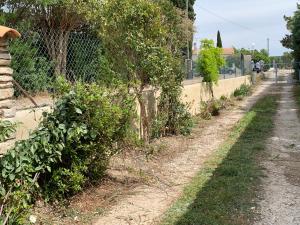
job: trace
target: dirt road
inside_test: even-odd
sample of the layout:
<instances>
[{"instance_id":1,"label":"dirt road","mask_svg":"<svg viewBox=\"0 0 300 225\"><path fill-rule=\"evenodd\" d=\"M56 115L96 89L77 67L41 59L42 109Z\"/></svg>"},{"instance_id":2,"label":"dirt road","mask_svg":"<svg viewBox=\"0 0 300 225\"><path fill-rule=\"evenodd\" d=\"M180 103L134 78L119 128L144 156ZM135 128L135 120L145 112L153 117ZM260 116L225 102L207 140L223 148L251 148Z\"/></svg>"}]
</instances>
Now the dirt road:
<instances>
[{"instance_id":1,"label":"dirt road","mask_svg":"<svg viewBox=\"0 0 300 225\"><path fill-rule=\"evenodd\" d=\"M101 225L134 225L141 224L145 225L156 224L163 214L180 195L185 185L191 181L191 180L202 167L205 161L226 139L230 131L237 122L243 117L245 113L257 100L264 92L265 94L272 83L266 82L256 90L253 96L249 98L232 111L225 113L219 117L209 126L196 130L190 142L183 146L186 150L179 154L171 160L165 163L153 173L159 177L157 184L150 186L145 185L137 187L133 190L131 195L122 199L107 213L97 220L94 224Z\"/></svg>"},{"instance_id":2,"label":"dirt road","mask_svg":"<svg viewBox=\"0 0 300 225\"><path fill-rule=\"evenodd\" d=\"M300 129L299 112L293 94L293 85L287 76L287 80L279 83L280 88L278 89L281 95L279 107L275 120L275 128L273 137L269 141L267 151L267 158L263 161L263 165L266 169L265 173L266 177L263 178L262 189L262 199L259 204L261 217L254 225L300 225Z\"/></svg>"}]
</instances>

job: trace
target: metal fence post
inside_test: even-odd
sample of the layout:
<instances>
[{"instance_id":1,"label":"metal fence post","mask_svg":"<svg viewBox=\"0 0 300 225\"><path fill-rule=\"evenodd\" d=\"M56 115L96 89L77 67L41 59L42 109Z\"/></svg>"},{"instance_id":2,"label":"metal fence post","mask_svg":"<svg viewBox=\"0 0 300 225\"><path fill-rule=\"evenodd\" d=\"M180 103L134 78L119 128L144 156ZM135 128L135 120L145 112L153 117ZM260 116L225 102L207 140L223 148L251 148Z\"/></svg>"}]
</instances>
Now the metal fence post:
<instances>
[{"instance_id":1,"label":"metal fence post","mask_svg":"<svg viewBox=\"0 0 300 225\"><path fill-rule=\"evenodd\" d=\"M277 65L274 59L273 61L273 66L275 75L275 79L276 85L278 82L278 74Z\"/></svg>"}]
</instances>

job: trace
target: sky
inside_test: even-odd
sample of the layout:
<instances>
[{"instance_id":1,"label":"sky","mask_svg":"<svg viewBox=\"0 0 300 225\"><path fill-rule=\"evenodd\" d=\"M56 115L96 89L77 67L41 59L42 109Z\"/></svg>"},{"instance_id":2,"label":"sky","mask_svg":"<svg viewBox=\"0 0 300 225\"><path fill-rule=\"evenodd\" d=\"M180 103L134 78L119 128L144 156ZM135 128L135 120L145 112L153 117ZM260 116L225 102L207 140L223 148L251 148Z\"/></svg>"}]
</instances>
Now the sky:
<instances>
[{"instance_id":1,"label":"sky","mask_svg":"<svg viewBox=\"0 0 300 225\"><path fill-rule=\"evenodd\" d=\"M223 43L223 47L231 47L251 49L254 47L256 49L267 49L267 38L270 38L270 55L282 55L282 53L289 50L281 46L280 40L288 33L286 27L286 23L283 18L284 15L291 16L296 9L297 2L300 3L300 0L216 0L197 0L194 6L196 14L195 28L196 32L194 38L194 42L196 42L199 48L200 40L204 38L214 39L216 42L217 31L220 30Z\"/></svg>"}]
</instances>

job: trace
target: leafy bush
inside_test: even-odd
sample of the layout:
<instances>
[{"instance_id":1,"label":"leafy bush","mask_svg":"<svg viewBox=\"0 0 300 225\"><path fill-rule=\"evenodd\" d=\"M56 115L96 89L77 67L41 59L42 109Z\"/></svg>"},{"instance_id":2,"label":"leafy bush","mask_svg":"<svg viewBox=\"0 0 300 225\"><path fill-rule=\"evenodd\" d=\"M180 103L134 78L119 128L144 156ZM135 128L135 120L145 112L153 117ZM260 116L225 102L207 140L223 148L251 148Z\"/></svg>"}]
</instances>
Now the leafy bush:
<instances>
[{"instance_id":1,"label":"leafy bush","mask_svg":"<svg viewBox=\"0 0 300 225\"><path fill-rule=\"evenodd\" d=\"M212 116L218 116L220 114L221 106L219 101L214 99L211 100L206 102L202 102L201 104L201 108L200 117L207 120L211 119Z\"/></svg>"},{"instance_id":2,"label":"leafy bush","mask_svg":"<svg viewBox=\"0 0 300 225\"><path fill-rule=\"evenodd\" d=\"M213 88L212 89L213 84L217 84L219 79L219 69L226 63L221 55L221 53L222 49L219 48L214 46L214 44L213 40L205 39L201 41L201 50L197 60L196 67L197 71L203 76L203 81L208 83L212 96L213 97L214 97Z\"/></svg>"},{"instance_id":3,"label":"leafy bush","mask_svg":"<svg viewBox=\"0 0 300 225\"><path fill-rule=\"evenodd\" d=\"M240 88L235 90L233 94L235 98L236 97L239 98L243 99L242 98L251 94L251 87L250 85L242 84Z\"/></svg>"},{"instance_id":4,"label":"leafy bush","mask_svg":"<svg viewBox=\"0 0 300 225\"><path fill-rule=\"evenodd\" d=\"M36 46L40 39L39 35L37 33L33 34L29 34L21 39L18 39L11 42L10 47L10 51L13 56L12 63L11 67L14 69L14 78L25 90L32 94L35 94L39 92L46 91L50 87L50 83L51 79L49 75L52 68L52 64L46 57L41 55L37 55L38 47ZM21 92L16 88L15 96L21 95Z\"/></svg>"},{"instance_id":5,"label":"leafy bush","mask_svg":"<svg viewBox=\"0 0 300 225\"><path fill-rule=\"evenodd\" d=\"M151 138L159 138L163 136L174 135L189 135L193 126L193 121L191 115L188 111L186 105L179 102L175 103L173 102L174 105L170 107L165 105L165 110L169 107L170 111L163 111L161 107L160 110L156 118L152 121L151 128Z\"/></svg>"},{"instance_id":6,"label":"leafy bush","mask_svg":"<svg viewBox=\"0 0 300 225\"><path fill-rule=\"evenodd\" d=\"M101 178L104 174L111 156L117 153L128 136L128 129L130 128L134 102L133 99L120 89L116 90L108 90L95 84L87 85L79 83L72 87L67 84L61 85L61 91L66 93L57 102L52 113L45 113L44 118L37 130L33 132L28 140L18 142L0 161L1 177L1 183L0 187L1 201L3 203L7 193L10 193L4 205L4 213L14 215L10 217L11 222L15 222L14 218L21 214L33 200L34 193L40 192L45 199L50 201L59 200L72 195L80 191L89 182L93 182ZM37 189L37 185L41 188Z\"/></svg>"},{"instance_id":7,"label":"leafy bush","mask_svg":"<svg viewBox=\"0 0 300 225\"><path fill-rule=\"evenodd\" d=\"M0 120L0 142L2 142L9 138L11 134L12 135L15 131L15 124L14 124L9 121L4 121Z\"/></svg>"}]
</instances>

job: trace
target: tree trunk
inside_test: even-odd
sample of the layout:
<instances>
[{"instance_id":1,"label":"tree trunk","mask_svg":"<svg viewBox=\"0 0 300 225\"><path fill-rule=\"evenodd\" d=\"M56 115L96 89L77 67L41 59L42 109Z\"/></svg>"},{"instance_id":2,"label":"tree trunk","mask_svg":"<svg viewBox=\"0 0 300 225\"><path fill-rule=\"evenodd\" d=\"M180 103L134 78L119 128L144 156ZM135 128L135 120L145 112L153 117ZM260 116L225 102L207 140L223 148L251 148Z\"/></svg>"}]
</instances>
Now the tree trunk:
<instances>
[{"instance_id":1,"label":"tree trunk","mask_svg":"<svg viewBox=\"0 0 300 225\"><path fill-rule=\"evenodd\" d=\"M149 142L150 138L150 134L149 119L147 113L146 105L143 98L142 93L139 93L138 96L138 100L140 107L141 126L141 136L143 140L147 143Z\"/></svg>"},{"instance_id":2,"label":"tree trunk","mask_svg":"<svg viewBox=\"0 0 300 225\"><path fill-rule=\"evenodd\" d=\"M46 31L43 31L43 34L46 45L48 52L49 55L51 59L54 63L54 72L56 76L58 75L62 75L66 76L67 59L68 41L69 43L70 32L69 30L65 31L59 31L50 30Z\"/></svg>"},{"instance_id":3,"label":"tree trunk","mask_svg":"<svg viewBox=\"0 0 300 225\"><path fill-rule=\"evenodd\" d=\"M210 91L213 99L214 99L213 85L213 83L210 83L209 86Z\"/></svg>"}]
</instances>

